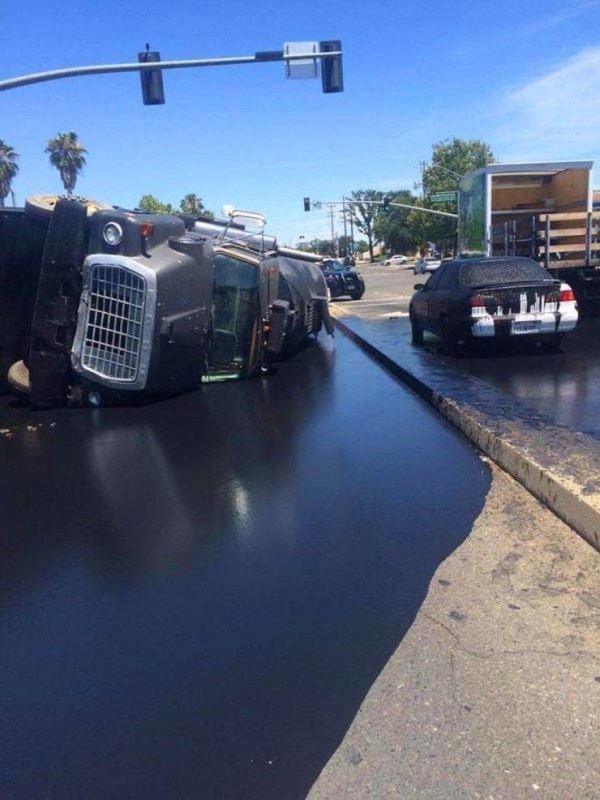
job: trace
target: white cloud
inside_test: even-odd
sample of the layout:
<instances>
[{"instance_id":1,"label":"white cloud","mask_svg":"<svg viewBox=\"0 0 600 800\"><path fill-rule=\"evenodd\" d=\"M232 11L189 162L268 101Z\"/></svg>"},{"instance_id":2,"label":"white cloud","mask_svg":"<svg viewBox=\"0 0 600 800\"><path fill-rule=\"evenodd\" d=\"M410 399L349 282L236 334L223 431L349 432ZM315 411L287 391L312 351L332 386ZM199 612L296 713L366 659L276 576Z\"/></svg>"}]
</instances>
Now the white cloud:
<instances>
[{"instance_id":1,"label":"white cloud","mask_svg":"<svg viewBox=\"0 0 600 800\"><path fill-rule=\"evenodd\" d=\"M580 0L580 2L572 3L556 13L544 17L540 17L534 22L521 30L521 34L526 35L530 35L537 34L544 30L558 26L585 13L590 10L596 8L599 4L598 0Z\"/></svg>"},{"instance_id":2,"label":"white cloud","mask_svg":"<svg viewBox=\"0 0 600 800\"><path fill-rule=\"evenodd\" d=\"M548 73L508 92L501 102L500 111L502 120L495 137L505 161L588 158L600 157L600 46L582 50Z\"/></svg>"}]
</instances>

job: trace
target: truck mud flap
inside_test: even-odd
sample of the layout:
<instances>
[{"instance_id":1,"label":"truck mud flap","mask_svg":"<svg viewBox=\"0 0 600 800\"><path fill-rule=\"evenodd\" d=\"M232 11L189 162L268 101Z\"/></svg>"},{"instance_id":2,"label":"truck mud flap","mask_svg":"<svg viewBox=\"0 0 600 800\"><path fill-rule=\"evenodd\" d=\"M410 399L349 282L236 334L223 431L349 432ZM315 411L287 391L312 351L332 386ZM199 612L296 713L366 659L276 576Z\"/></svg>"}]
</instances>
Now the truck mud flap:
<instances>
[{"instance_id":1,"label":"truck mud flap","mask_svg":"<svg viewBox=\"0 0 600 800\"><path fill-rule=\"evenodd\" d=\"M81 266L85 257L87 242L87 228L86 205L74 200L62 199L56 205L52 215L44 250L32 325L31 346L29 361L31 388L30 402L33 407L42 408L66 406L72 375L70 360L70 353L76 326L77 312L81 290Z\"/></svg>"}]
</instances>

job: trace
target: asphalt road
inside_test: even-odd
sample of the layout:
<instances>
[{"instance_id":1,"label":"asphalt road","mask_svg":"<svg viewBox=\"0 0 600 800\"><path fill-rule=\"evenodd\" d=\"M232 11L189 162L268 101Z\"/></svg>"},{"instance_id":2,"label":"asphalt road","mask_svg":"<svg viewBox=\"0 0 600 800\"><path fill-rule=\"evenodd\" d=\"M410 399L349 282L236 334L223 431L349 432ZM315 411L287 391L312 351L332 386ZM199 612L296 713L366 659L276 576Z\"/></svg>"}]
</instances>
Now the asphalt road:
<instances>
[{"instance_id":1,"label":"asphalt road","mask_svg":"<svg viewBox=\"0 0 600 800\"><path fill-rule=\"evenodd\" d=\"M302 353L269 379L209 386L202 391L145 408L64 410L32 413L0 399L1 538L0 542L0 796L12 800L65 800L73 799L284 800L302 799L341 740L372 684L410 628L437 567L465 540L482 508L490 482L489 468L456 432L340 335Z\"/></svg>"},{"instance_id":2,"label":"asphalt road","mask_svg":"<svg viewBox=\"0 0 600 800\"><path fill-rule=\"evenodd\" d=\"M596 317L581 318L577 329L565 337L560 353L552 354L542 353L522 342L500 347L486 344L470 351L461 358L455 358L446 353L436 336L425 334L425 351L431 354L433 364L438 359L453 364L464 372L478 377L497 389L518 398L537 412L546 415L553 421L577 431L600 437L600 319ZM360 332L370 337L376 334L389 344L395 340L402 350L403 358L419 357L423 350L410 345L410 327L408 319L408 305L416 283L423 282L423 276L414 276L410 268L373 265L362 269L366 284L366 293L361 301L338 300L334 302L335 312L345 319L356 318L364 324Z\"/></svg>"}]
</instances>

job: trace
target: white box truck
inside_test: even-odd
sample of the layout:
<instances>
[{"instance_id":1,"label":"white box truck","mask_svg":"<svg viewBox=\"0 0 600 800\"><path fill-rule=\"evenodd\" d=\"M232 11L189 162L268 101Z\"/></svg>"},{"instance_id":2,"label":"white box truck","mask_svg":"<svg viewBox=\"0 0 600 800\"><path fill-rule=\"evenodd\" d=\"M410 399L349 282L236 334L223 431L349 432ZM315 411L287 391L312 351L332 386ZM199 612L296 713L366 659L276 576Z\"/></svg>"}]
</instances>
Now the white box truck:
<instances>
[{"instance_id":1,"label":"white box truck","mask_svg":"<svg viewBox=\"0 0 600 800\"><path fill-rule=\"evenodd\" d=\"M593 210L592 161L574 161L515 164L492 164L464 176L460 182L458 194L458 251L461 256L480 255L510 255L529 256L572 285L579 296L591 299L600 298L600 212Z\"/></svg>"}]
</instances>

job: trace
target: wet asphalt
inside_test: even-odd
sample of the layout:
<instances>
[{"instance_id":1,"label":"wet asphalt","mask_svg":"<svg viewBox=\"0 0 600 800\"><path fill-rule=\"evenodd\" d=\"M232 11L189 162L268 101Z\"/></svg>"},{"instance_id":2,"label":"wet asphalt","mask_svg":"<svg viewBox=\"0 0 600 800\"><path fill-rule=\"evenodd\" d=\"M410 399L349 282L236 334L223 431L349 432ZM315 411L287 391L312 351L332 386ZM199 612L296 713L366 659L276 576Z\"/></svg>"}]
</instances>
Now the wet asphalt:
<instances>
[{"instance_id":1,"label":"wet asphalt","mask_svg":"<svg viewBox=\"0 0 600 800\"><path fill-rule=\"evenodd\" d=\"M17 800L85 798L266 800L303 798L342 738L365 695L412 623L437 566L465 539L482 507L490 479L487 468L464 439L340 334L333 344L324 342L300 354L269 379L204 387L203 391L139 409L65 410L33 414L0 397L1 532L0 541L0 796Z\"/></svg>"},{"instance_id":2,"label":"wet asphalt","mask_svg":"<svg viewBox=\"0 0 600 800\"><path fill-rule=\"evenodd\" d=\"M449 364L468 375L473 375L499 391L516 398L531 408L533 413L545 415L553 422L600 439L600 316L587 309L581 314L577 329L565 336L559 353L547 353L522 340L505 343L482 342L471 347L458 358L446 352L441 342L432 334L425 334L425 348L410 345L410 327L407 311L414 284L423 281L422 276L414 276L409 268L393 268L376 265L363 268L367 289L363 301L340 300L334 303L334 312L339 311L341 319L376 346L381 345L389 353L394 352L408 368L417 362L427 369L442 369Z\"/></svg>"}]
</instances>

